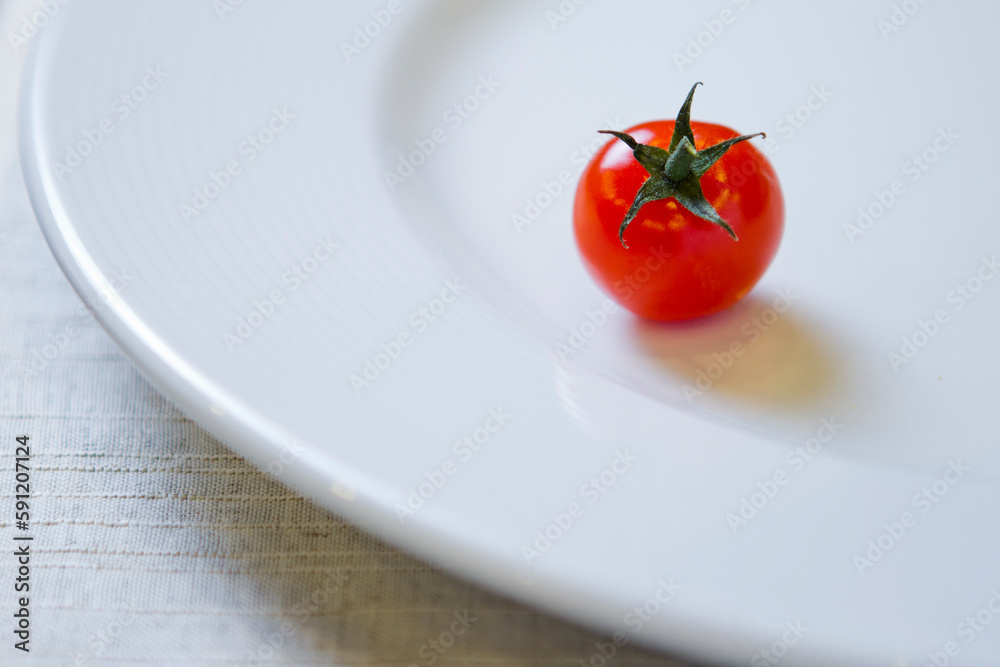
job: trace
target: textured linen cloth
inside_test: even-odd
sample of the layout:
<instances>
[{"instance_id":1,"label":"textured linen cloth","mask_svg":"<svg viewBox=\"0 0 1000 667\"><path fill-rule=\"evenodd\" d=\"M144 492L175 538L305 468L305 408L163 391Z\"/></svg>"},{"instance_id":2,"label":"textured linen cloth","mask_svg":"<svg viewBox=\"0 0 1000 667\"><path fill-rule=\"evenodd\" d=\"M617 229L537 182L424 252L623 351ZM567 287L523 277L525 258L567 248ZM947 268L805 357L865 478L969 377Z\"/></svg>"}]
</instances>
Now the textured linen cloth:
<instances>
[{"instance_id":1,"label":"textured linen cloth","mask_svg":"<svg viewBox=\"0 0 1000 667\"><path fill-rule=\"evenodd\" d=\"M481 590L383 544L263 474L186 418L140 376L84 307L52 258L31 212L17 160L14 120L17 82L27 48L16 48L8 34L21 34L24 19L43 10L36 1L0 2L0 299L0 353L2 357L0 409L0 633L0 665L400 665L603 665L597 644L610 640ZM33 534L30 568L30 654L14 649L16 557L14 535ZM16 435L31 436L31 529L25 534L14 526L14 449ZM607 664L672 665L669 660L627 645Z\"/></svg>"}]
</instances>

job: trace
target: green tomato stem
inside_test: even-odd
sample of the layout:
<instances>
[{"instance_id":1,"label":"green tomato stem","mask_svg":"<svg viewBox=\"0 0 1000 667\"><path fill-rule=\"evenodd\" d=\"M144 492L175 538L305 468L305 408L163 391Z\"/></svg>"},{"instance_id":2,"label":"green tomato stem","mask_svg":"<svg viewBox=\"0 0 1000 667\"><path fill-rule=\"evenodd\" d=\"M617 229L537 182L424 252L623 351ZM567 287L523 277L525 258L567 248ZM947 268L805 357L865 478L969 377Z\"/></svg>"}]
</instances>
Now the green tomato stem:
<instances>
[{"instance_id":1,"label":"green tomato stem","mask_svg":"<svg viewBox=\"0 0 1000 667\"><path fill-rule=\"evenodd\" d=\"M696 149L690 121L690 108L698 82L691 89L677 116L669 149L639 143L631 136L622 132L603 130L598 132L613 135L632 149L634 157L649 175L637 194L619 229L619 238L624 248L629 248L624 239L624 233L639 211L647 203L663 199L673 198L693 214L725 229L734 241L738 239L734 230L718 213L705 197L699 180L734 145L758 136L767 137L763 132L735 137L699 151Z\"/></svg>"}]
</instances>

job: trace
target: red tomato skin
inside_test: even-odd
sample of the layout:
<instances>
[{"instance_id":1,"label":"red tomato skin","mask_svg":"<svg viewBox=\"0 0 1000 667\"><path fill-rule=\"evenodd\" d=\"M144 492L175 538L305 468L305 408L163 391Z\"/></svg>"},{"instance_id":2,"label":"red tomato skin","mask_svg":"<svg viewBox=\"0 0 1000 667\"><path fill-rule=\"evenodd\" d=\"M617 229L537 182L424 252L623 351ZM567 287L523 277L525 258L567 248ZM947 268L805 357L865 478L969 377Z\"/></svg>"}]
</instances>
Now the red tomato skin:
<instances>
[{"instance_id":1,"label":"red tomato skin","mask_svg":"<svg viewBox=\"0 0 1000 667\"><path fill-rule=\"evenodd\" d=\"M732 147L700 180L705 197L734 230L740 240L734 241L722 227L693 215L672 198L646 204L623 234L629 249L624 248L618 237L619 227L647 175L624 142L614 139L601 148L584 170L576 194L574 208L574 234L586 268L599 285L619 304L642 318L661 321L676 321L700 317L724 310L743 298L761 278L778 250L784 226L784 202L777 176L767 157L746 140ZM675 121L652 121L625 130L639 142L668 149ZM720 125L693 121L692 129L698 151L739 135L734 130Z\"/></svg>"}]
</instances>

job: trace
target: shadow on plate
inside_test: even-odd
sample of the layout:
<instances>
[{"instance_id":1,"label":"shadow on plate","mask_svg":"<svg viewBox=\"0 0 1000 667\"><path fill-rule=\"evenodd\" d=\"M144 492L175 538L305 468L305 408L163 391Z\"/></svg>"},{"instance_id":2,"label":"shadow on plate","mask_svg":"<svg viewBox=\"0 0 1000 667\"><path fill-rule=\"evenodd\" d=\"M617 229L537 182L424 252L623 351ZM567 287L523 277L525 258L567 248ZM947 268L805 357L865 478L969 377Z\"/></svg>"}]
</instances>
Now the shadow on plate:
<instances>
[{"instance_id":1,"label":"shadow on plate","mask_svg":"<svg viewBox=\"0 0 1000 667\"><path fill-rule=\"evenodd\" d=\"M831 394L839 381L838 364L832 347L822 333L796 311L794 298L780 294L768 300L753 294L726 311L710 317L678 323L659 323L635 318L632 331L638 348L680 382L684 396L691 401L712 396L733 402L785 411L798 411L814 405Z\"/></svg>"}]
</instances>

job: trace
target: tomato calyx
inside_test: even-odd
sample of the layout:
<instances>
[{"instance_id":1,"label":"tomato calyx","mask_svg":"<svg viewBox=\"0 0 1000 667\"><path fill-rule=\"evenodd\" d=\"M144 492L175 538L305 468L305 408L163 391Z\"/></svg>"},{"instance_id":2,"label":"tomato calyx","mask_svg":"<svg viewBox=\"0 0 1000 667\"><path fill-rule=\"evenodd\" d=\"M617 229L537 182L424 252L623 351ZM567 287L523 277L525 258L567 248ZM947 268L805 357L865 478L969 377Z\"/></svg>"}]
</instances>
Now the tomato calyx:
<instances>
[{"instance_id":1,"label":"tomato calyx","mask_svg":"<svg viewBox=\"0 0 1000 667\"><path fill-rule=\"evenodd\" d=\"M638 192L619 229L619 239L625 249L629 247L624 239L624 232L645 204L658 200L673 198L693 214L726 230L733 240L738 240L735 231L718 213L704 195L700 182L702 177L732 146L758 136L766 136L763 132L735 137L699 151L696 147L690 120L690 108L698 82L691 89L677 116L669 148L665 150L655 146L639 143L631 136L623 132L604 130L598 132L617 137L632 149L634 157L649 175Z\"/></svg>"}]
</instances>

